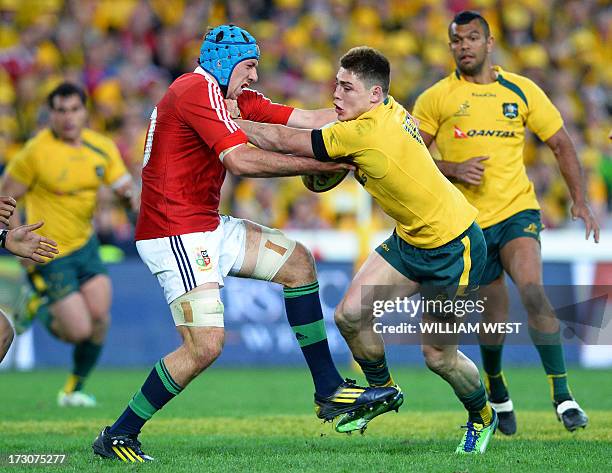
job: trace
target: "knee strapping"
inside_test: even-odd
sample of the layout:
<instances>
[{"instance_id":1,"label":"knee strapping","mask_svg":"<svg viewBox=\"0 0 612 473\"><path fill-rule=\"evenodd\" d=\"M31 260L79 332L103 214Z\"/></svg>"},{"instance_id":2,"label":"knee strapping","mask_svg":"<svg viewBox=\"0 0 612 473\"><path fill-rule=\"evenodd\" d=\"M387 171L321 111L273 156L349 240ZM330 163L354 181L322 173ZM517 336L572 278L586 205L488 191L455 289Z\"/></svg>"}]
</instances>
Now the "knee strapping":
<instances>
[{"instance_id":1,"label":"knee strapping","mask_svg":"<svg viewBox=\"0 0 612 473\"><path fill-rule=\"evenodd\" d=\"M210 289L182 295L171 303L170 307L173 318L176 325L199 327L224 327L224 306L221 300L219 289Z\"/></svg>"},{"instance_id":2,"label":"knee strapping","mask_svg":"<svg viewBox=\"0 0 612 473\"><path fill-rule=\"evenodd\" d=\"M296 242L286 237L280 230L265 228L262 231L257 260L253 273L253 277L260 280L271 281L292 254L296 246Z\"/></svg>"}]
</instances>

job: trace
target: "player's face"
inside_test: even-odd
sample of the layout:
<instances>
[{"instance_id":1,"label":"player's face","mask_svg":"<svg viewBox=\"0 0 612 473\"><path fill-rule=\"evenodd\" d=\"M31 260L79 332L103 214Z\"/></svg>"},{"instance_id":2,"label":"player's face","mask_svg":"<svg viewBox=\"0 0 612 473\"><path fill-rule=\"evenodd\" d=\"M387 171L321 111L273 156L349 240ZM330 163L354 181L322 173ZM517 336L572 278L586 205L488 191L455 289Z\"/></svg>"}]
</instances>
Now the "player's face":
<instances>
[{"instance_id":1,"label":"player's face","mask_svg":"<svg viewBox=\"0 0 612 473\"><path fill-rule=\"evenodd\" d=\"M257 70L258 60L254 59L248 59L237 64L232 73L228 86L226 98L229 99L236 99L241 94L243 89L249 87L250 85L258 80Z\"/></svg>"},{"instance_id":2,"label":"player's face","mask_svg":"<svg viewBox=\"0 0 612 473\"><path fill-rule=\"evenodd\" d=\"M482 69L485 61L492 50L493 40L492 36L486 37L483 27L479 21L476 19L464 25L452 24L450 30L450 39L449 46L455 62L462 74L470 76L478 74Z\"/></svg>"},{"instance_id":3,"label":"player's face","mask_svg":"<svg viewBox=\"0 0 612 473\"><path fill-rule=\"evenodd\" d=\"M363 81L354 73L341 67L338 72L336 78L336 85L333 97L334 101L335 110L340 121L352 120L358 117L372 108L372 99L374 87L367 88Z\"/></svg>"},{"instance_id":4,"label":"player's face","mask_svg":"<svg viewBox=\"0 0 612 473\"><path fill-rule=\"evenodd\" d=\"M87 117L86 108L77 94L68 96L55 96L53 100L53 106L51 110L50 119L51 127L55 134L59 136L62 140L69 142L75 142L79 140L81 132L85 125Z\"/></svg>"}]
</instances>

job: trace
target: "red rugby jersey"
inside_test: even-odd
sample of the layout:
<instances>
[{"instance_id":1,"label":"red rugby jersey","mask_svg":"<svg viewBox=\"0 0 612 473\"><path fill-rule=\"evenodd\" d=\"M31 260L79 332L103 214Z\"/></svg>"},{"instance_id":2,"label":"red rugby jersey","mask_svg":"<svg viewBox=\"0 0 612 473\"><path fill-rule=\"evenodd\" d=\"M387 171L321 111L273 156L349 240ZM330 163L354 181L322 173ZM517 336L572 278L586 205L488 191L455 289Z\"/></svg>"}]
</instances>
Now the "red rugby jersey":
<instances>
[{"instance_id":1,"label":"red rugby jersey","mask_svg":"<svg viewBox=\"0 0 612 473\"><path fill-rule=\"evenodd\" d=\"M218 157L221 152L231 147L247 142L247 137L231 118L226 108L221 91L214 79L200 68L193 73L185 74L175 80L152 113L145 146L142 174L141 206L136 228L135 240L141 240L214 230L219 224L218 206L226 169ZM264 122L286 124L294 108L274 103L256 91L245 89L237 100L243 119Z\"/></svg>"}]
</instances>

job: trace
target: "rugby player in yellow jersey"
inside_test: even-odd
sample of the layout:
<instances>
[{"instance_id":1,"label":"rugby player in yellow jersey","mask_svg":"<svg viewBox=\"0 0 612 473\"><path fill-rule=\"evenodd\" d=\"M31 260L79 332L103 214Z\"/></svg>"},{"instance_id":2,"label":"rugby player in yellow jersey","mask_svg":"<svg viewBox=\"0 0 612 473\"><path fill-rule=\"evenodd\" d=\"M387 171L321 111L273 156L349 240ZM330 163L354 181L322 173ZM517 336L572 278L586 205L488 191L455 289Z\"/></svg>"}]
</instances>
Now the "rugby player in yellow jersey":
<instances>
[{"instance_id":1,"label":"rugby player in yellow jersey","mask_svg":"<svg viewBox=\"0 0 612 473\"><path fill-rule=\"evenodd\" d=\"M27 223L45 220L46 224L40 231L42 235L57 242L61 256L52 262L28 267L28 275L33 288L48 304L48 310L38 311L51 333L58 338L74 345L73 358L73 369L64 387L58 394L58 405L63 406L95 406L95 398L82 391L83 383L97 362L105 339L110 320L111 288L110 280L98 255L98 242L92 226L98 189L107 184L122 198L131 200L132 209L137 210L138 199L131 176L127 171L113 142L109 139L85 127L87 117L85 92L79 87L69 83L63 83L53 90L48 97L50 112L50 127L42 130L9 162L3 177L0 193L24 199ZM11 218L11 227L18 225L19 217L16 211Z\"/></svg>"},{"instance_id":2,"label":"rugby player in yellow jersey","mask_svg":"<svg viewBox=\"0 0 612 473\"><path fill-rule=\"evenodd\" d=\"M436 167L418 132L417 126L405 109L389 95L390 67L388 60L379 52L369 47L352 48L341 58L334 95L334 104L340 121L320 130L300 130L277 125L270 125L240 121L241 126L252 142L261 148L317 158L325 161L341 158L349 159L358 167L356 178L373 197L386 213L397 221L394 233L371 254L358 273L336 311L335 321L371 385L394 385L387 367L382 336L374 331L372 310L362 310L362 291L368 286L386 286L386 294L378 293L376 297L410 296L435 286L451 289L453 298L459 288L466 290L478 285L486 257L486 250L483 235L475 220L477 212ZM457 453L483 453L497 425L497 418L486 398L486 393L475 364L459 351L456 342L437 343L424 337L422 348L427 366L450 384L468 412L469 417L463 438L457 449ZM340 421L336 429L343 431L366 426L361 419L356 426L349 417Z\"/></svg>"},{"instance_id":3,"label":"rugby player in yellow jersey","mask_svg":"<svg viewBox=\"0 0 612 473\"><path fill-rule=\"evenodd\" d=\"M449 46L457 67L454 72L428 89L417 99L413 113L420 123L420 131L427 147L435 140L442 157L437 163L441 170L479 211L478 222L483 229L487 245L487 263L481 281L481 295L487 297L485 320L502 322L508 319L508 297L504 279L505 270L517 286L523 303L528 313L530 335L538 351L550 383L554 406L559 419L570 432L587 425L588 418L574 399L569 389L558 321L543 289L539 234L542 229L539 208L533 185L528 179L523 161L525 126L530 129L552 149L573 199L571 210L572 217L582 219L586 226L586 239L593 231L595 243L599 241L599 226L588 205L581 170L573 144L566 131L558 111L540 88L527 78L492 65L491 56L494 43L486 20L476 12L466 11L457 14L449 27ZM501 432L510 435L516 432L516 421L501 364L503 333L485 340L481 339L481 350L489 399L499 415Z\"/></svg>"}]
</instances>

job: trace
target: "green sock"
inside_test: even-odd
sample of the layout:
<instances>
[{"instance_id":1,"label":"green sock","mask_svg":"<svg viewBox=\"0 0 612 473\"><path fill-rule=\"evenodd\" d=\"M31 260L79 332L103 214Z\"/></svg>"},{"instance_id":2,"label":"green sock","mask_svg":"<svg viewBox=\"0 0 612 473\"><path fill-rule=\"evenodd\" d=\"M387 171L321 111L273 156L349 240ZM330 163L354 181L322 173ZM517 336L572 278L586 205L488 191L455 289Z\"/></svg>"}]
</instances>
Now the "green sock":
<instances>
[{"instance_id":1,"label":"green sock","mask_svg":"<svg viewBox=\"0 0 612 473\"><path fill-rule=\"evenodd\" d=\"M492 409L487 399L485 389L481 381L479 388L467 395L463 396L455 392L460 401L461 401L469 414L469 420L475 423L478 423L486 426L490 424L492 420Z\"/></svg>"},{"instance_id":2,"label":"green sock","mask_svg":"<svg viewBox=\"0 0 612 473\"><path fill-rule=\"evenodd\" d=\"M564 357L563 349L560 338L560 330L554 333L543 333L529 327L529 334L539 354L550 384L551 392L551 398L556 402L561 402L573 399L567 380L567 374Z\"/></svg>"},{"instance_id":3,"label":"green sock","mask_svg":"<svg viewBox=\"0 0 612 473\"><path fill-rule=\"evenodd\" d=\"M81 390L86 379L96 364L102 351L102 345L97 344L89 340L76 344L73 353L73 359L74 365L73 372L66 385L67 388L69 384L73 384L72 390L65 390L65 392L77 391Z\"/></svg>"},{"instance_id":4,"label":"green sock","mask_svg":"<svg viewBox=\"0 0 612 473\"><path fill-rule=\"evenodd\" d=\"M359 364L370 386L385 387L392 386L395 384L389 372L385 356L383 355L382 359L370 361L354 357L355 361Z\"/></svg>"},{"instance_id":5,"label":"green sock","mask_svg":"<svg viewBox=\"0 0 612 473\"><path fill-rule=\"evenodd\" d=\"M503 345L480 345L481 356L483 361L483 367L485 374L485 386L492 402L503 402L509 398L506 381L502 371L502 355Z\"/></svg>"}]
</instances>

